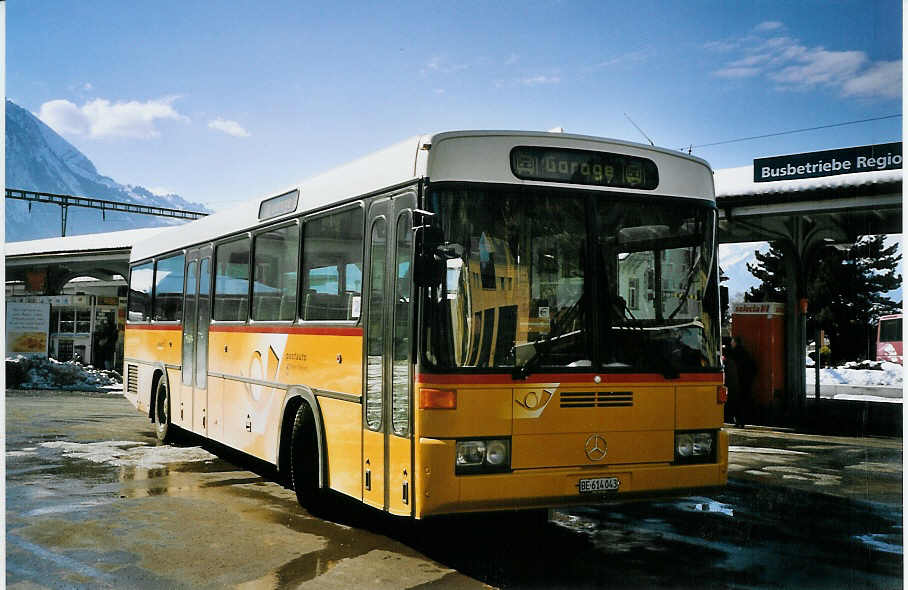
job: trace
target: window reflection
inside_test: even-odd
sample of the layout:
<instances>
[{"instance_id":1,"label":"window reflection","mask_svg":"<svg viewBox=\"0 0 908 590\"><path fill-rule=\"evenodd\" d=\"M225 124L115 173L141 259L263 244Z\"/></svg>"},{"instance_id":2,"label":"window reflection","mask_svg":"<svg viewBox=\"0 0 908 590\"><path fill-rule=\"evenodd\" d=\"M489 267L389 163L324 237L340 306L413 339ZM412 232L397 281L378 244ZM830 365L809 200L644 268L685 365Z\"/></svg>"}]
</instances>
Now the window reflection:
<instances>
[{"instance_id":1,"label":"window reflection","mask_svg":"<svg viewBox=\"0 0 908 590\"><path fill-rule=\"evenodd\" d=\"M715 272L715 210L708 204L689 199L682 201L623 199L601 194L522 189L475 187L436 190L429 195L429 205L444 236L443 281L427 290L425 349L426 361L440 368L549 367L571 368L599 366L670 373L718 367L718 293Z\"/></svg>"}]
</instances>

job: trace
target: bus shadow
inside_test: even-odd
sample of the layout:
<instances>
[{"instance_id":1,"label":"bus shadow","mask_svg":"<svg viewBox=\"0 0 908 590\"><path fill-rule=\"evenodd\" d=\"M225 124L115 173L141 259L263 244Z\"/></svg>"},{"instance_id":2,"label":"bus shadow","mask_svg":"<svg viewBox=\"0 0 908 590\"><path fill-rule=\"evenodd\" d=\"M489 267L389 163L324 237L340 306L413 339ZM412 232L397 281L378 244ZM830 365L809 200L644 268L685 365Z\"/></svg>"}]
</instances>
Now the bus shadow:
<instances>
[{"instance_id":1,"label":"bus shadow","mask_svg":"<svg viewBox=\"0 0 908 590\"><path fill-rule=\"evenodd\" d=\"M293 526L310 533L314 530L329 537L339 534L335 527L324 528L320 523L338 525L353 532L346 542L353 546L376 547L376 536L414 552L486 584L501 588L552 587L611 587L615 588L664 587L687 587L692 578L677 574L691 565L669 557L685 549L683 543L662 541L654 547L627 552L606 551L595 538L602 534L562 525L563 515L551 521L545 511L512 511L440 516L419 520L388 515L340 494L329 492L317 511L288 506L288 511L296 508L313 518ZM213 484L222 486L271 482L292 491L291 481L272 465L249 455L193 434L181 432L176 445L181 446L200 446L234 468L251 472L258 477L238 477ZM723 556L704 553L705 563L714 563Z\"/></svg>"}]
</instances>

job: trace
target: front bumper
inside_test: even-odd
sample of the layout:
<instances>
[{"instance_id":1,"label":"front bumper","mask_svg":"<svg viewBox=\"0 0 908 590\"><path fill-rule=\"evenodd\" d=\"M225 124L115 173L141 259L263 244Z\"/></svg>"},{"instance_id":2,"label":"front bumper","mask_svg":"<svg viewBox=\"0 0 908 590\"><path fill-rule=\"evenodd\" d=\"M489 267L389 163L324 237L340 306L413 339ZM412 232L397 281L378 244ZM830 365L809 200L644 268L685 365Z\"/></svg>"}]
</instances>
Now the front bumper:
<instances>
[{"instance_id":1,"label":"front bumper","mask_svg":"<svg viewBox=\"0 0 908 590\"><path fill-rule=\"evenodd\" d=\"M544 508L586 505L646 498L684 496L723 486L727 483L728 434L720 430L716 463L681 465L660 463L529 469L514 470L508 473L454 476L454 441L420 438L416 447L417 473L421 475L416 481L416 517L442 514L502 510ZM618 491L590 494L580 494L579 479L618 476L620 483Z\"/></svg>"}]
</instances>

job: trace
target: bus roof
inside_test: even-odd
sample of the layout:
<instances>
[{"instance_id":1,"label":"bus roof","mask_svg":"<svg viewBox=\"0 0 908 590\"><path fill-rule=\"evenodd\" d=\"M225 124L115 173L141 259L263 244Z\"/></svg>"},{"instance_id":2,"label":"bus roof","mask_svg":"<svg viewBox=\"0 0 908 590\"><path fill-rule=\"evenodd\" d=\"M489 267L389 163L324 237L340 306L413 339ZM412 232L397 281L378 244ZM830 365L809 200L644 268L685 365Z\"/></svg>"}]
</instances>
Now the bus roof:
<instances>
[{"instance_id":1,"label":"bus roof","mask_svg":"<svg viewBox=\"0 0 908 590\"><path fill-rule=\"evenodd\" d=\"M559 184L560 187L629 192L657 196L678 196L714 200L712 172L705 160L675 151L626 141L563 133L514 131L453 131L415 136L289 187L245 202L237 206L162 232L151 238L139 242L132 248L131 261L137 261L255 228L267 222L259 220L259 207L264 200L299 189L299 197L296 209L271 219L267 223L320 209L427 177L434 181L489 182L527 185L554 186L549 182L520 180L512 173L509 161L511 149L522 145L613 152L652 159L660 170L660 185L653 190L618 189L585 185Z\"/></svg>"}]
</instances>

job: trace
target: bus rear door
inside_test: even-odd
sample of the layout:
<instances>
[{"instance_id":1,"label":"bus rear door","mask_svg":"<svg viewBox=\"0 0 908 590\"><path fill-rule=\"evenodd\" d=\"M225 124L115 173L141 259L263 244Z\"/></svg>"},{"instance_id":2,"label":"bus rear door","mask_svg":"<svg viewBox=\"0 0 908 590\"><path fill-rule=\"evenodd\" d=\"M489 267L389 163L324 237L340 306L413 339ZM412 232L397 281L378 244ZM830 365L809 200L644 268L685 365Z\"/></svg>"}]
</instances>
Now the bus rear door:
<instances>
[{"instance_id":1,"label":"bus rear door","mask_svg":"<svg viewBox=\"0 0 908 590\"><path fill-rule=\"evenodd\" d=\"M182 341L182 371L177 422L182 427L202 435L207 435L207 419L208 335L211 313L211 246L190 251L186 254L186 265L184 293L184 315Z\"/></svg>"},{"instance_id":2,"label":"bus rear door","mask_svg":"<svg viewBox=\"0 0 908 590\"><path fill-rule=\"evenodd\" d=\"M412 304L412 211L416 203L415 193L410 192L375 202L369 212L367 231L369 237L366 294L364 411L363 418L363 502L398 515L411 515L413 510L412 456L412 371L411 364Z\"/></svg>"}]
</instances>

